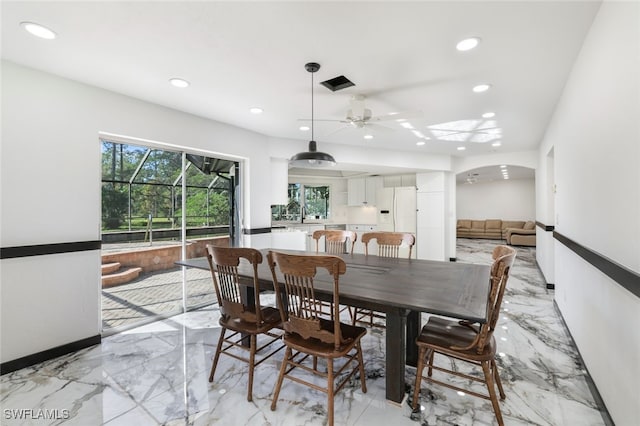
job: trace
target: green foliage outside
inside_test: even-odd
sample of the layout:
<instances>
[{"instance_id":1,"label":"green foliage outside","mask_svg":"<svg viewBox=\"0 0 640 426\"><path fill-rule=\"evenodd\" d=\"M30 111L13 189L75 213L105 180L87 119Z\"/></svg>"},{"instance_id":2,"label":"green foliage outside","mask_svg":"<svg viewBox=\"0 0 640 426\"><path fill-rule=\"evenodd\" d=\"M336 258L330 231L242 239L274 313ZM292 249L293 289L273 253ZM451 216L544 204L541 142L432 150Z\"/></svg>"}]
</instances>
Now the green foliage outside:
<instances>
[{"instance_id":1,"label":"green foliage outside","mask_svg":"<svg viewBox=\"0 0 640 426\"><path fill-rule=\"evenodd\" d=\"M157 150L129 145L109 142L102 142L102 231L128 230L131 220L131 229L147 229L148 219L152 215L152 227L156 229L177 228L181 226L182 186L180 175L182 164L181 153ZM229 221L229 199L227 182L214 176L205 174L195 167L189 166L186 173L187 191L186 209L187 227L227 225ZM131 191L131 218L129 218L129 186ZM209 195L209 203L207 209L207 191ZM131 186L128 182L134 177Z\"/></svg>"},{"instance_id":2,"label":"green foliage outside","mask_svg":"<svg viewBox=\"0 0 640 426\"><path fill-rule=\"evenodd\" d=\"M290 183L288 187L288 203L285 205L272 205L271 210L272 220L277 221L300 221L302 212L301 205L301 201L305 209L305 215L325 219L329 217L330 211L330 207L329 203L330 197L330 186L320 186L304 185L296 183Z\"/></svg>"}]
</instances>

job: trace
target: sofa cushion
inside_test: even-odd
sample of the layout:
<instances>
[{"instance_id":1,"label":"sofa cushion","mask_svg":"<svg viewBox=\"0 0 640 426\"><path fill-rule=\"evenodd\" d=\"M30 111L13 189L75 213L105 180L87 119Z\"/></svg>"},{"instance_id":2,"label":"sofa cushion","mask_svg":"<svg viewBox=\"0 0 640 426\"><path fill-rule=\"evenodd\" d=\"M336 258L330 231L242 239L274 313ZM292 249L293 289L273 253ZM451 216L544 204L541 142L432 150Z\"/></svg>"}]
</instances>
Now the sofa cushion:
<instances>
[{"instance_id":1,"label":"sofa cushion","mask_svg":"<svg viewBox=\"0 0 640 426\"><path fill-rule=\"evenodd\" d=\"M485 229L488 230L490 229L500 231L502 224L502 220L486 220L485 223Z\"/></svg>"},{"instance_id":2,"label":"sofa cushion","mask_svg":"<svg viewBox=\"0 0 640 426\"><path fill-rule=\"evenodd\" d=\"M521 228L524 226L525 222L526 221L502 221L502 227L503 229L512 228Z\"/></svg>"},{"instance_id":3,"label":"sofa cushion","mask_svg":"<svg viewBox=\"0 0 640 426\"><path fill-rule=\"evenodd\" d=\"M470 229L471 227L471 220L458 220L457 223L457 228L463 228Z\"/></svg>"},{"instance_id":4,"label":"sofa cushion","mask_svg":"<svg viewBox=\"0 0 640 426\"><path fill-rule=\"evenodd\" d=\"M524 224L523 229L528 230L536 229L535 228L535 222L531 221L528 221Z\"/></svg>"},{"instance_id":5,"label":"sofa cushion","mask_svg":"<svg viewBox=\"0 0 640 426\"><path fill-rule=\"evenodd\" d=\"M485 228L485 221L480 221L472 220L471 223L471 229L478 230L484 230Z\"/></svg>"}]
</instances>

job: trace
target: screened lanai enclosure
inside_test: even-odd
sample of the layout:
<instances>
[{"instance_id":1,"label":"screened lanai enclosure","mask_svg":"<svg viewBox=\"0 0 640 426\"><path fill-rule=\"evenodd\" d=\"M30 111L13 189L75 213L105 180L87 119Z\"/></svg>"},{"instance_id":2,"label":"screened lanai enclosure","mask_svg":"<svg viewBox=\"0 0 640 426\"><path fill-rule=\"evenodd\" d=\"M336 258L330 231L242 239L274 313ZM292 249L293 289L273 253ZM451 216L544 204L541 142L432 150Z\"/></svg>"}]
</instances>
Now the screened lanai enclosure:
<instances>
[{"instance_id":1,"label":"screened lanai enclosure","mask_svg":"<svg viewBox=\"0 0 640 426\"><path fill-rule=\"evenodd\" d=\"M153 236L153 231L180 229L183 217L182 204L183 179L186 183L186 208L185 223L190 235L201 235L227 233L231 218L231 174L235 162L190 154L186 154L187 161L183 177L181 153L106 141L102 141L102 229L104 242L141 241ZM165 232L155 235L168 237L177 233Z\"/></svg>"},{"instance_id":2,"label":"screened lanai enclosure","mask_svg":"<svg viewBox=\"0 0 640 426\"><path fill-rule=\"evenodd\" d=\"M157 319L216 303L209 271L183 270L174 264L178 259L205 256L207 244L233 244L238 235L237 230L236 207L237 180L239 164L233 161L188 153L135 145L117 141L101 140L102 172L102 297L103 331L108 333Z\"/></svg>"}]
</instances>

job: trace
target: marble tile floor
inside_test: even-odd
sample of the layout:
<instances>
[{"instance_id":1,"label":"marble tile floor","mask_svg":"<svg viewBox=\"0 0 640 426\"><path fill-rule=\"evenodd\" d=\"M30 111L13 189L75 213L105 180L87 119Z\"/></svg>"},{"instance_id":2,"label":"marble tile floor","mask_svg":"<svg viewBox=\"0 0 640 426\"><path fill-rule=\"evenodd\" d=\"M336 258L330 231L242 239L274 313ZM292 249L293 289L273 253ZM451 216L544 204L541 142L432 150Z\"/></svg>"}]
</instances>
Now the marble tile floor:
<instances>
[{"instance_id":1,"label":"marble tile floor","mask_svg":"<svg viewBox=\"0 0 640 426\"><path fill-rule=\"evenodd\" d=\"M281 355L275 356L256 368L253 402L246 402L246 365L228 357L221 357L214 384L207 381L218 333L216 306L211 306L104 338L102 344L5 375L0 378L0 394L2 425L255 425L326 425L326 395L289 381L284 381L276 411L270 411L271 397ZM498 363L507 398L501 404L505 425L605 425L601 411L590 392L575 348L553 304L553 291L547 290L535 263L535 251L531 248L518 248L518 255L510 278L496 335L499 353ZM492 425L495 421L490 402L433 385L423 384L419 410L413 414L407 397L401 406L387 402L384 396L384 329L370 329L363 343L368 392L362 394L357 379L336 396L335 411L336 425ZM489 263L491 250L497 242L486 240L459 240L457 261ZM408 395L412 394L416 370L409 367L405 376ZM455 368L468 369L463 363Z\"/></svg>"}]
</instances>

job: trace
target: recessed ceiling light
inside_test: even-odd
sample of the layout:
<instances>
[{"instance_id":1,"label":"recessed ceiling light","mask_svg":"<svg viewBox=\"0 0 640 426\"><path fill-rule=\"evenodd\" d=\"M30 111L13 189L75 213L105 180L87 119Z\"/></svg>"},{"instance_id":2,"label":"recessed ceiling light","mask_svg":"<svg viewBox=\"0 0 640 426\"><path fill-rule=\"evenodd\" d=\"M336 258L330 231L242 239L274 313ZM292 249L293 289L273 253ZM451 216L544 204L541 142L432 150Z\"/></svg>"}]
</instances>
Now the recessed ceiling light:
<instances>
[{"instance_id":1,"label":"recessed ceiling light","mask_svg":"<svg viewBox=\"0 0 640 426\"><path fill-rule=\"evenodd\" d=\"M460 146L456 148L458 149L456 150L462 151L466 150L466 147L462 146Z\"/></svg>"},{"instance_id":2,"label":"recessed ceiling light","mask_svg":"<svg viewBox=\"0 0 640 426\"><path fill-rule=\"evenodd\" d=\"M504 168L503 169L508 167L506 166L508 165L500 165L500 168Z\"/></svg>"},{"instance_id":3,"label":"recessed ceiling light","mask_svg":"<svg viewBox=\"0 0 640 426\"><path fill-rule=\"evenodd\" d=\"M56 38L57 34L53 31L39 24L31 22L21 22L20 25L28 32L33 35L41 38L50 40Z\"/></svg>"},{"instance_id":4,"label":"recessed ceiling light","mask_svg":"<svg viewBox=\"0 0 640 426\"><path fill-rule=\"evenodd\" d=\"M367 135L364 135L364 139L369 139L367 140L373 139L373 136L369 134L365 134Z\"/></svg>"},{"instance_id":5,"label":"recessed ceiling light","mask_svg":"<svg viewBox=\"0 0 640 426\"><path fill-rule=\"evenodd\" d=\"M479 93L487 91L492 86L488 84L480 84L475 86L474 86L472 90L476 93Z\"/></svg>"},{"instance_id":6,"label":"recessed ceiling light","mask_svg":"<svg viewBox=\"0 0 640 426\"><path fill-rule=\"evenodd\" d=\"M462 51L467 51L472 49L478 46L480 39L477 37L471 37L473 38L468 38L461 41L457 43L456 48L457 50Z\"/></svg>"},{"instance_id":7,"label":"recessed ceiling light","mask_svg":"<svg viewBox=\"0 0 640 426\"><path fill-rule=\"evenodd\" d=\"M263 109L258 107L252 107L248 110L253 114L259 114L263 113Z\"/></svg>"},{"instance_id":8,"label":"recessed ceiling light","mask_svg":"<svg viewBox=\"0 0 640 426\"><path fill-rule=\"evenodd\" d=\"M501 146L501 142L496 142L492 143L493 148L494 147L498 147Z\"/></svg>"},{"instance_id":9,"label":"recessed ceiling light","mask_svg":"<svg viewBox=\"0 0 640 426\"><path fill-rule=\"evenodd\" d=\"M300 125L299 130L303 131L307 131L311 129L310 128L309 126L301 126Z\"/></svg>"},{"instance_id":10,"label":"recessed ceiling light","mask_svg":"<svg viewBox=\"0 0 640 426\"><path fill-rule=\"evenodd\" d=\"M496 115L495 114L494 112L487 112L481 115L483 116L481 117L486 118L492 118Z\"/></svg>"},{"instance_id":11,"label":"recessed ceiling light","mask_svg":"<svg viewBox=\"0 0 640 426\"><path fill-rule=\"evenodd\" d=\"M425 142L423 141L420 141L416 142L417 147L418 146L422 146L425 145Z\"/></svg>"},{"instance_id":12,"label":"recessed ceiling light","mask_svg":"<svg viewBox=\"0 0 640 426\"><path fill-rule=\"evenodd\" d=\"M183 79L179 78L172 78L168 81L175 87L181 88L185 88L189 86L190 84L189 82Z\"/></svg>"},{"instance_id":13,"label":"recessed ceiling light","mask_svg":"<svg viewBox=\"0 0 640 426\"><path fill-rule=\"evenodd\" d=\"M506 175L502 177L506 180L510 179L509 178L509 177L510 176Z\"/></svg>"},{"instance_id":14,"label":"recessed ceiling light","mask_svg":"<svg viewBox=\"0 0 640 426\"><path fill-rule=\"evenodd\" d=\"M402 122L400 125L405 128L408 129L414 129L413 125L411 123L407 122Z\"/></svg>"}]
</instances>

